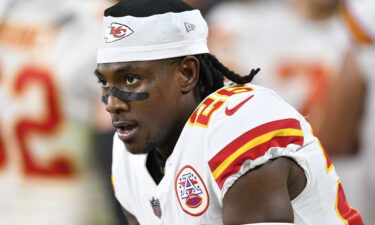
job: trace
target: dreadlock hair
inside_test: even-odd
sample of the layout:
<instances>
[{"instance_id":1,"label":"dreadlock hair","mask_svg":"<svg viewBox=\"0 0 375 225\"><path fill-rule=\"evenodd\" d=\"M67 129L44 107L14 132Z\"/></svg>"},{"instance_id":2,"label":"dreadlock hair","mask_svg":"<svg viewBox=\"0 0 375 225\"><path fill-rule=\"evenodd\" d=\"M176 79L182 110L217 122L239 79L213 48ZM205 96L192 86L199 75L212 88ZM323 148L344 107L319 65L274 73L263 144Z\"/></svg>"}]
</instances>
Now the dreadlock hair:
<instances>
[{"instance_id":1,"label":"dreadlock hair","mask_svg":"<svg viewBox=\"0 0 375 225\"><path fill-rule=\"evenodd\" d=\"M201 54L195 55L198 59L200 63L200 69L199 85L201 98L203 99L212 93L224 86L224 76L228 79L237 84L245 84L251 82L256 74L260 71L260 68L252 69L249 75L243 76L237 74L229 69L220 62L215 56L208 53L204 53L206 54Z\"/></svg>"},{"instance_id":2,"label":"dreadlock hair","mask_svg":"<svg viewBox=\"0 0 375 225\"><path fill-rule=\"evenodd\" d=\"M237 74L229 69L225 66L213 55L208 53L203 53L205 54L201 54L193 55L200 61L199 79L198 84L199 86L200 96L202 100L212 93L216 91L224 86L224 77L225 77L234 83L239 84L245 84L251 82L256 74L260 71L260 68L252 69L249 75L243 76ZM185 57L177 57L173 58L164 59L170 64L179 63Z\"/></svg>"}]
</instances>

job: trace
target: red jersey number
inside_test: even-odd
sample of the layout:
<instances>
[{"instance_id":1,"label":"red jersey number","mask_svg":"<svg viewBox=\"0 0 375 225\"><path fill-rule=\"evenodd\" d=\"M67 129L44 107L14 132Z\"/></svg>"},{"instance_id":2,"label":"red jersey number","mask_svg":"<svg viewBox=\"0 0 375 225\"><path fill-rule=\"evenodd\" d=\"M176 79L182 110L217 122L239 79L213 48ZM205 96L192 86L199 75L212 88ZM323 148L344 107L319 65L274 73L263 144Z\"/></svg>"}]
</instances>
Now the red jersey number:
<instances>
[{"instance_id":1,"label":"red jersey number","mask_svg":"<svg viewBox=\"0 0 375 225\"><path fill-rule=\"evenodd\" d=\"M51 158L49 162L41 164L33 157L32 150L28 141L31 136L42 135L45 137L56 133L62 121L62 115L59 109L59 104L56 87L49 72L45 70L41 70L33 67L28 67L20 71L14 83L14 97L22 97L27 88L32 84L37 85L40 89L44 91L43 101L45 105L46 112L44 112L44 116L38 120L27 118L27 116L23 117L16 121L14 128L15 135L20 147L20 153L23 165L22 166L25 174L31 176L45 176L49 177L64 176L64 177L73 175L74 171L72 163L66 158L62 156ZM5 166L7 162L7 158L5 149L6 145L3 139L0 136L0 168Z\"/></svg>"}]
</instances>

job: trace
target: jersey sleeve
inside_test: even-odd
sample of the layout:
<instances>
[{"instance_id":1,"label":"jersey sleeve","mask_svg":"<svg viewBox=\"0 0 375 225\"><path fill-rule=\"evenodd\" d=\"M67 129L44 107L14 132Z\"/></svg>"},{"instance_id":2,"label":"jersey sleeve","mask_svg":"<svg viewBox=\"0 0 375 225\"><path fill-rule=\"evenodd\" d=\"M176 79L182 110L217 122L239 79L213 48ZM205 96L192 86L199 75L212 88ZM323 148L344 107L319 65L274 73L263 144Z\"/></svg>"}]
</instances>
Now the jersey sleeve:
<instances>
[{"instance_id":1,"label":"jersey sleeve","mask_svg":"<svg viewBox=\"0 0 375 225\"><path fill-rule=\"evenodd\" d=\"M243 175L250 170L268 161L268 160L282 156L290 157L304 144L304 133L301 127L301 122L304 118L293 108L272 91L259 87L250 92L243 93L230 97L226 102L222 108L212 119L207 136L208 163L212 177L220 190L222 199L230 186Z\"/></svg>"}]
</instances>

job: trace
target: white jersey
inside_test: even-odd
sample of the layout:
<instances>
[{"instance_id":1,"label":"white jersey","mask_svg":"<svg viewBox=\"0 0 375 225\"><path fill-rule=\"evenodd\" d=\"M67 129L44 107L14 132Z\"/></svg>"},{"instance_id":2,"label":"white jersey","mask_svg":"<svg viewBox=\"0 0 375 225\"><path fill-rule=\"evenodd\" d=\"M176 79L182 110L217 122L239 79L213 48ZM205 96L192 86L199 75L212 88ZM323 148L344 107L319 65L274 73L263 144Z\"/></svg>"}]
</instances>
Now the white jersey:
<instances>
[{"instance_id":1,"label":"white jersey","mask_svg":"<svg viewBox=\"0 0 375 225\"><path fill-rule=\"evenodd\" d=\"M292 201L294 213L294 224L299 225L339 225L350 224L363 225L358 212L348 206L338 177L329 158L321 147L320 143L313 135L310 126L302 116L274 92L260 86L250 84L226 87L208 96L197 108L187 122L173 151L166 162L164 177L157 186L145 167L147 155L134 155L128 152L119 138L114 137L113 162L112 170L113 174L115 195L123 207L135 216L142 225L147 224L223 224L222 219L223 198L229 188L238 179L247 172L271 159L279 157L288 157L294 159L306 174L307 184L303 192Z\"/></svg>"},{"instance_id":2,"label":"white jersey","mask_svg":"<svg viewBox=\"0 0 375 225\"><path fill-rule=\"evenodd\" d=\"M101 29L101 14L107 3L103 0L82 1L70 0L59 1L53 0L12 0L1 1L0 14L0 159L0 224L9 225L74 225L101 224L111 221L109 207L99 173L92 165L93 159L90 139L95 101L100 95L93 72L96 66L96 50Z\"/></svg>"}]
</instances>

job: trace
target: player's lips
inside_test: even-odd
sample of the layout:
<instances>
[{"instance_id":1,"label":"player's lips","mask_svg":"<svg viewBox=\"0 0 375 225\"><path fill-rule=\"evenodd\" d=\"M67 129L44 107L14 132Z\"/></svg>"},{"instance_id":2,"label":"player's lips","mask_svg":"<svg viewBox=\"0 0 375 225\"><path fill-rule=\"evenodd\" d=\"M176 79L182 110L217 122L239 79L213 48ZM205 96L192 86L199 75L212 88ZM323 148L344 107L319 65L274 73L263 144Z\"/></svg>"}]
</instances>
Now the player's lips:
<instances>
[{"instance_id":1,"label":"player's lips","mask_svg":"<svg viewBox=\"0 0 375 225\"><path fill-rule=\"evenodd\" d=\"M117 121L112 123L115 128L117 129L118 137L123 141L127 141L131 139L135 136L136 132L138 129L138 125L136 122L130 121Z\"/></svg>"}]
</instances>

